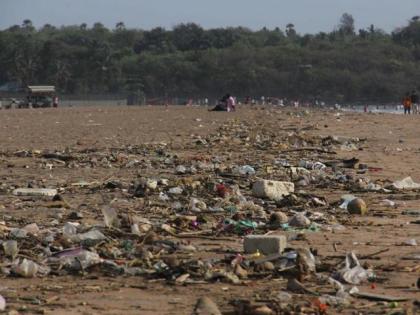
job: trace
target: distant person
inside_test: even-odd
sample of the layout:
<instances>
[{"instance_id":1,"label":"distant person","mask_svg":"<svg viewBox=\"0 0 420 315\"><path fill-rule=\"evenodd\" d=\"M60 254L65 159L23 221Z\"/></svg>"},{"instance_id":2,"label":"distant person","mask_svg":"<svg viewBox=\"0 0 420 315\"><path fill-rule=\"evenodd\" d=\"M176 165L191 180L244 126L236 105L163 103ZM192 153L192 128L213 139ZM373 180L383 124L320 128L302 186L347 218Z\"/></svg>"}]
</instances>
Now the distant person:
<instances>
[{"instance_id":1,"label":"distant person","mask_svg":"<svg viewBox=\"0 0 420 315\"><path fill-rule=\"evenodd\" d=\"M279 106L284 107L284 101L285 100L281 99L279 101Z\"/></svg>"},{"instance_id":2,"label":"distant person","mask_svg":"<svg viewBox=\"0 0 420 315\"><path fill-rule=\"evenodd\" d=\"M56 94L53 98L53 107L56 108L58 107L58 104L59 100L57 95Z\"/></svg>"},{"instance_id":3,"label":"distant person","mask_svg":"<svg viewBox=\"0 0 420 315\"><path fill-rule=\"evenodd\" d=\"M419 97L416 91L414 90L413 90L410 97L411 97L411 101L413 109L413 113L416 114L420 113L419 112Z\"/></svg>"},{"instance_id":4,"label":"distant person","mask_svg":"<svg viewBox=\"0 0 420 315\"><path fill-rule=\"evenodd\" d=\"M231 96L228 94L226 94L219 100L216 106L212 109L209 111L227 111L227 104L228 98Z\"/></svg>"},{"instance_id":5,"label":"distant person","mask_svg":"<svg viewBox=\"0 0 420 315\"><path fill-rule=\"evenodd\" d=\"M407 115L407 114L410 115L411 113L412 102L410 93L408 91L403 99L404 114Z\"/></svg>"},{"instance_id":6,"label":"distant person","mask_svg":"<svg viewBox=\"0 0 420 315\"><path fill-rule=\"evenodd\" d=\"M229 112L236 111L236 101L234 97L229 94L227 94L228 97L226 101L227 107L227 111Z\"/></svg>"}]
</instances>

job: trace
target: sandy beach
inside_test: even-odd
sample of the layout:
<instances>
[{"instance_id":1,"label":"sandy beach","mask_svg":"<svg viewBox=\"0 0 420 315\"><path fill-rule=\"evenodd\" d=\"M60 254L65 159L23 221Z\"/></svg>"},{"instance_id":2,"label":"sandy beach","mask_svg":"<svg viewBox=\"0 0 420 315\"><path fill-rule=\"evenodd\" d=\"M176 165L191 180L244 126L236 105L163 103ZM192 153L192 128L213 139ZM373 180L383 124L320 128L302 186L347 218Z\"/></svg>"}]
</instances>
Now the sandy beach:
<instances>
[{"instance_id":1,"label":"sandy beach","mask_svg":"<svg viewBox=\"0 0 420 315\"><path fill-rule=\"evenodd\" d=\"M298 235L287 242L290 248L312 248L319 262L317 272L329 277L349 252L354 251L364 268L370 268L375 274L375 279L355 286L362 292L407 298L395 304L350 296L351 305L328 306L328 314L381 314L399 310L403 314L415 314L420 292L415 284L420 275L419 246L409 246L406 241L413 240L420 245L420 191L414 190L368 191L366 183L374 183L383 188L409 176L416 182L420 182L420 117L377 113L360 113L264 107L240 108L236 113L208 112L206 108L173 106L168 108L156 107L69 108L1 111L0 120L1 233L3 240L10 239L10 229L36 223L39 229L33 236L19 240L20 254L43 264L45 256L43 239L52 231L60 231L66 222L77 222L83 226L103 225L101 208L112 203L119 213L129 213L149 220L158 239L193 246L196 250L188 252L171 252L185 267L199 260L228 269L230 257L243 253L243 235L215 232L221 219L229 217L227 213L196 214L172 210L174 200L186 205L192 197L205 200L209 207L220 200L207 185L217 179L229 185L238 185L243 196L262 207L266 220L254 213L247 213L249 219L266 223L272 211L282 211L290 217L299 209L320 226L314 231L288 231L270 228L269 234ZM194 282L181 282L153 274L133 276L126 273L118 275L104 272L103 265L75 274L57 271L51 274L29 278L2 275L0 290L11 308L19 313L58 314L191 314L198 298L208 296L218 305L223 314L255 314L237 311L244 301L268 306L277 313L308 314L316 310L313 294L291 292L294 310L275 302L279 291L286 291L288 272L257 272L249 265L248 276L235 284L222 279L208 280L187 268L183 269ZM297 196L294 202L281 204L263 201L252 196L251 185L257 178L285 180L288 173L284 161L295 167L303 160L326 164L353 158L360 160L356 167L339 169L328 166L323 175L302 186L295 180ZM146 268L143 255L128 254L123 249L123 240L130 240L131 247L144 251L146 231L136 238L125 231L106 234L110 239L93 248L102 258L112 260L116 265ZM162 186L148 195L133 197L132 188L140 178L169 178L169 188L184 185L184 193L166 202L158 199L160 193L167 193L168 188ZM198 230L212 230L208 238L177 238L161 229L162 223L174 227L177 233L195 232L187 227L175 224L177 214L205 216L207 221ZM57 188L69 207L48 207L49 198L14 196L11 191L21 187ZM366 216L350 215L338 207L343 194L352 194L365 200L369 211ZM177 165L196 165L218 160L221 170L199 169L191 174L177 174L174 170ZM334 294L334 289L314 277L301 283L321 295ZM251 177L227 177L235 166L251 165L257 172ZM168 254L161 243L155 243L149 269ZM50 245L55 250L76 247L57 236ZM190 181L200 181L199 188L190 188ZM314 197L325 201L318 205L313 203ZM59 154L50 159L46 152ZM265 234L269 230L263 229L256 234ZM338 180L338 173L347 179ZM407 259L415 254L418 259Z\"/></svg>"}]
</instances>

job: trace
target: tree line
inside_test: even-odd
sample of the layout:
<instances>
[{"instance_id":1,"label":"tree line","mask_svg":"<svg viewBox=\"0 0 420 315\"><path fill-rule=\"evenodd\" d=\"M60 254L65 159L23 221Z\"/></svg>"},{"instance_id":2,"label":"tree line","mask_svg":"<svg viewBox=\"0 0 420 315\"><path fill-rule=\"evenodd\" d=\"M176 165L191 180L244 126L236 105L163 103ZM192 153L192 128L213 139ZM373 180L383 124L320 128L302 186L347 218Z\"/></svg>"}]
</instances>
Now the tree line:
<instances>
[{"instance_id":1,"label":"tree line","mask_svg":"<svg viewBox=\"0 0 420 315\"><path fill-rule=\"evenodd\" d=\"M283 29L262 29L254 31L244 27L236 27L205 29L194 23L180 24L169 30L159 27L149 30L127 29L122 22L117 23L114 29L109 29L99 22L90 27L83 25L57 27L47 24L37 30L29 19L0 32L0 85L10 82L17 82L23 86L31 84L54 84L61 93L72 94L106 93L113 94L144 94L148 97L217 97L228 92L239 97L254 96L274 96L304 99L318 99L337 102L368 101L391 101L399 99L406 92L420 86L420 17L414 17L403 27L387 33L373 25L366 29L355 30L353 16L344 13L337 26L330 32L322 32L315 34L299 34L291 22Z\"/></svg>"}]
</instances>

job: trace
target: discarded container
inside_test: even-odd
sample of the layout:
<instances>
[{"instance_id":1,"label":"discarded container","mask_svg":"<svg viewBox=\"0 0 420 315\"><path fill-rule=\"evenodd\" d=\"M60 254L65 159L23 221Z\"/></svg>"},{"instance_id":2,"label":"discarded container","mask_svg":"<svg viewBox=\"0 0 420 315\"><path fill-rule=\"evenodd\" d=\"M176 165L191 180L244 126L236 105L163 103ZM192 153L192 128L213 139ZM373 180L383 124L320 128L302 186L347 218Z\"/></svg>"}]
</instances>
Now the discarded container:
<instances>
[{"instance_id":1,"label":"discarded container","mask_svg":"<svg viewBox=\"0 0 420 315\"><path fill-rule=\"evenodd\" d=\"M347 209L350 214L361 215L365 215L369 212L368 211L366 204L363 199L359 198L355 198L348 203Z\"/></svg>"}]
</instances>

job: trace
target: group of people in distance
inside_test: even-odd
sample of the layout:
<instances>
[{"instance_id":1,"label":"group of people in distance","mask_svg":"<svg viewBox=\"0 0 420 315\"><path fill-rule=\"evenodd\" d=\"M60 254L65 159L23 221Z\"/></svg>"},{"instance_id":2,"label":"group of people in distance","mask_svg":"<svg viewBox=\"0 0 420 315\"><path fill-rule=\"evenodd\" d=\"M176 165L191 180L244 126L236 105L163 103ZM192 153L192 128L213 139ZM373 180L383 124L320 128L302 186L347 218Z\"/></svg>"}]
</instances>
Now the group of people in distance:
<instances>
[{"instance_id":1,"label":"group of people in distance","mask_svg":"<svg viewBox=\"0 0 420 315\"><path fill-rule=\"evenodd\" d=\"M228 93L221 98L218 103L211 111L224 111L231 112L236 111L236 99Z\"/></svg>"},{"instance_id":2,"label":"group of people in distance","mask_svg":"<svg viewBox=\"0 0 420 315\"><path fill-rule=\"evenodd\" d=\"M414 114L418 114L419 112L419 97L416 91L413 90L410 94L410 92L407 92L403 99L404 114L409 115L413 111Z\"/></svg>"}]
</instances>

